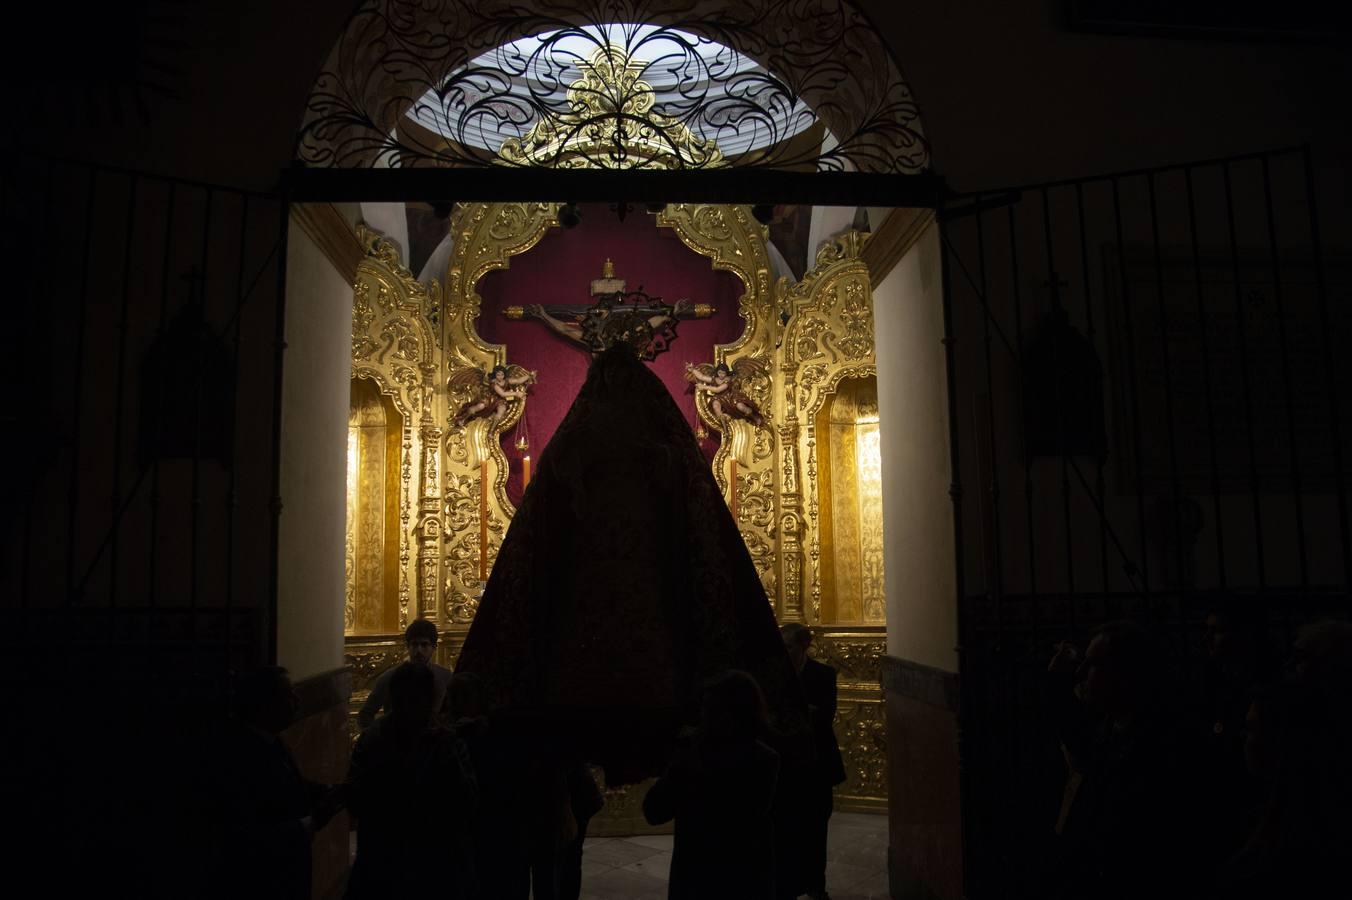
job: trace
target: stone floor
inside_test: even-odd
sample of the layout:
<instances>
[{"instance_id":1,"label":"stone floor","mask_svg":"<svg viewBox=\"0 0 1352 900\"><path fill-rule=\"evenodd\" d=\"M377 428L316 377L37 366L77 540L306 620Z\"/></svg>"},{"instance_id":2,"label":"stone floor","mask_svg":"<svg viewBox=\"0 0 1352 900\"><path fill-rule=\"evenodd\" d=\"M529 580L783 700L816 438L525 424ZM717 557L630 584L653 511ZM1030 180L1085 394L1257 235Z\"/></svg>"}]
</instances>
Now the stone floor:
<instances>
[{"instance_id":1,"label":"stone floor","mask_svg":"<svg viewBox=\"0 0 1352 900\"><path fill-rule=\"evenodd\" d=\"M583 860L582 900L665 900L667 877L671 859L672 835L588 839L585 845ZM885 900L888 896L886 866L887 816L836 812L831 818L828 845L827 887L833 900Z\"/></svg>"}]
</instances>

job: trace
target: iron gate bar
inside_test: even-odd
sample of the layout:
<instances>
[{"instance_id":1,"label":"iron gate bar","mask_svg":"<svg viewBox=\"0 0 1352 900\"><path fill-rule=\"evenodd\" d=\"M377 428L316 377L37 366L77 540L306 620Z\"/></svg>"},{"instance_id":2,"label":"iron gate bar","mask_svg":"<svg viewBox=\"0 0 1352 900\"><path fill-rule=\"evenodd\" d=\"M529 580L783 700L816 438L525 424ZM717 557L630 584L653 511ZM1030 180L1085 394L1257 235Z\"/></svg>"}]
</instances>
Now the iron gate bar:
<instances>
[{"instance_id":1,"label":"iron gate bar","mask_svg":"<svg viewBox=\"0 0 1352 900\"><path fill-rule=\"evenodd\" d=\"M21 569L21 609L27 611L30 599L32 562L34 503L30 495L26 503L25 520ZM38 231L40 268L47 269L52 255L51 247L54 242L50 240L52 202L40 202ZM45 170L43 198L49 200L54 189L54 164L47 160ZM51 302L49 283L44 280L42 292L45 300ZM11 165L5 167L6 172L18 172L18 168Z\"/></svg>"},{"instance_id":2,"label":"iron gate bar","mask_svg":"<svg viewBox=\"0 0 1352 900\"><path fill-rule=\"evenodd\" d=\"M1029 592L1031 597L1030 614L1036 629L1038 595L1031 462L1027 447L1026 432L1027 412L1025 394L1021 390L1017 401L1022 425L1020 432L1023 436L1024 491L1027 537ZM1012 296L1014 309L1016 340L1018 349L1015 353L1016 363L1022 379L1024 371L1021 287L1015 207L1011 204L1007 209L1010 247Z\"/></svg>"},{"instance_id":3,"label":"iron gate bar","mask_svg":"<svg viewBox=\"0 0 1352 900\"><path fill-rule=\"evenodd\" d=\"M1293 501L1295 506L1299 571L1301 591L1308 591L1309 585L1307 556L1305 542L1304 509L1296 424L1294 410L1281 264L1278 246L1269 159L1263 158L1262 165L1264 204L1267 220L1267 234L1273 282L1273 293L1277 316L1277 327L1287 423ZM1289 625L1289 604L1285 604L1288 610L1288 629Z\"/></svg>"},{"instance_id":4,"label":"iron gate bar","mask_svg":"<svg viewBox=\"0 0 1352 900\"><path fill-rule=\"evenodd\" d=\"M269 569L266 625L267 633L264 639L265 659L271 661L277 659L278 603L278 582L280 570L280 520L282 508L281 489L281 454L283 415L282 406L286 324L286 284L291 200L284 188L278 203L278 239L275 256L277 287L273 342L275 359L273 376L274 384L272 435L271 497L269 507Z\"/></svg>"},{"instance_id":5,"label":"iron gate bar","mask_svg":"<svg viewBox=\"0 0 1352 900\"><path fill-rule=\"evenodd\" d=\"M1198 168L1250 161L1286 155L1295 155L1308 151L1308 144L1297 144L1265 150L1198 160L1191 160L1116 171L1108 175L1079 176L1031 182L1001 187L999 190L1009 194L1014 194L1047 188L1069 187L1090 182L1102 182L1146 176L1185 169L1189 167ZM948 195L951 201L973 198L978 192L953 191Z\"/></svg>"},{"instance_id":6,"label":"iron gate bar","mask_svg":"<svg viewBox=\"0 0 1352 900\"><path fill-rule=\"evenodd\" d=\"M3 154L9 158L22 157L30 162L51 165L96 170L106 175L119 175L129 178L137 177L163 184L252 196L256 199L276 199L276 192L258 190L227 184L177 176L157 174L131 168L71 157L53 156L17 149L7 150Z\"/></svg>"},{"instance_id":7,"label":"iron gate bar","mask_svg":"<svg viewBox=\"0 0 1352 900\"><path fill-rule=\"evenodd\" d=\"M360 169L291 168L283 171L281 189L291 203L333 201L406 202L412 199L465 202L583 202L780 203L815 205L859 205L938 209L950 195L943 178L934 174L898 175L852 172L783 172L737 169L663 172L490 167L483 169L444 168Z\"/></svg>"},{"instance_id":8,"label":"iron gate bar","mask_svg":"<svg viewBox=\"0 0 1352 900\"><path fill-rule=\"evenodd\" d=\"M1062 381L1060 374L1060 337L1053 339L1053 365L1057 375L1055 380L1058 432L1061 460L1062 501L1065 538L1066 573L1067 579L1066 592L1073 595L1075 591L1075 579L1069 475L1068 470L1068 450L1066 438L1065 408ZM1069 326L1069 312L1061 303L1058 276L1055 263L1053 234L1048 189L1044 187L1040 192L1042 201L1043 225L1048 284L1053 311L1059 309L1065 313ZM1069 606L1071 635L1076 633L1074 605L1073 601Z\"/></svg>"},{"instance_id":9,"label":"iron gate bar","mask_svg":"<svg viewBox=\"0 0 1352 900\"><path fill-rule=\"evenodd\" d=\"M115 529L129 510L148 474L152 473L154 466L147 466L141 470L135 482L125 497L119 499L109 530L92 556L75 590L76 597L83 596L84 591L103 553L107 551L115 535ZM217 339L223 339L233 331L236 355L240 336L237 325L244 309L276 254L278 244L274 244L268 255L261 264L238 303L231 319L219 333L213 332ZM258 195L240 194L246 206L241 219L241 232L247 229L247 197ZM236 497L234 484L235 470L232 464L229 477L231 497ZM244 250L241 242L241 265L244 265ZM229 579L233 579L233 570L227 573ZM231 553L233 553L233 532L231 538ZM232 414L237 420L237 410L232 410Z\"/></svg>"},{"instance_id":10,"label":"iron gate bar","mask_svg":"<svg viewBox=\"0 0 1352 900\"><path fill-rule=\"evenodd\" d=\"M988 197L981 193L971 194L954 194L953 198L975 198L969 203L958 205L951 202L945 203L944 214L946 219L952 221L969 216L978 215L984 212L1007 207L1015 205L1022 197L1022 191L1010 191ZM961 265L961 258L956 259Z\"/></svg>"},{"instance_id":11,"label":"iron gate bar","mask_svg":"<svg viewBox=\"0 0 1352 900\"><path fill-rule=\"evenodd\" d=\"M1156 177L1153 173L1147 177L1147 183L1159 321L1158 329L1162 355L1164 384L1166 437L1169 456L1172 508L1174 527L1177 587L1185 596L1189 591L1185 572L1182 519L1182 492L1178 461L1175 424L1173 379L1167 308L1164 296L1164 280L1160 236Z\"/></svg>"},{"instance_id":12,"label":"iron gate bar","mask_svg":"<svg viewBox=\"0 0 1352 900\"><path fill-rule=\"evenodd\" d=\"M1212 495L1213 516L1216 535L1216 550L1219 587L1223 591L1227 589L1228 577L1224 546L1224 524L1222 512L1219 468L1216 441L1214 403L1206 309L1192 167L1184 169L1191 251L1193 259L1194 279L1202 362Z\"/></svg>"},{"instance_id":13,"label":"iron gate bar","mask_svg":"<svg viewBox=\"0 0 1352 900\"><path fill-rule=\"evenodd\" d=\"M230 463L227 476L227 508L225 560L226 564L225 607L227 625L229 625L234 608L235 531L238 502L237 474L239 463L235 450L239 438L238 411L240 392L238 388L241 334L242 328L239 324L246 300L252 292L252 286L245 292L246 257L249 217L249 195L241 195L241 202L235 310L227 327L234 326L231 372L236 384L231 395L230 423ZM228 627L226 632L224 652L228 665L232 648L233 629Z\"/></svg>"},{"instance_id":14,"label":"iron gate bar","mask_svg":"<svg viewBox=\"0 0 1352 900\"><path fill-rule=\"evenodd\" d=\"M1310 220L1310 239L1314 260L1325 372L1329 401L1330 436L1334 453L1334 474L1340 524L1340 533L1345 585L1352 586L1352 548L1349 541L1349 521L1344 472L1341 433L1341 410L1336 386L1339 382L1335 370L1335 357L1331 341L1331 328L1328 312L1327 286L1325 277L1315 183L1309 145L1302 148L1305 181L1307 210ZM1352 611L1352 593L1349 593L1347 605Z\"/></svg>"},{"instance_id":15,"label":"iron gate bar","mask_svg":"<svg viewBox=\"0 0 1352 900\"><path fill-rule=\"evenodd\" d=\"M983 348L987 397L986 410L991 472L988 490L992 507L993 550L995 569L995 582L993 594L995 628L999 629L1002 618L1003 588L1003 566L1000 497L999 459L994 405L996 396L994 389L991 354L991 325L993 317L986 300L988 286L984 232L984 210L979 196L975 205L975 222L978 251L978 267L980 282L980 297L983 309Z\"/></svg>"},{"instance_id":16,"label":"iron gate bar","mask_svg":"<svg viewBox=\"0 0 1352 900\"><path fill-rule=\"evenodd\" d=\"M951 251L953 257L952 261L957 267L977 298L978 302L982 307L986 317L994 327L996 334L1013 357L1019 358L1020 352L1010 340L991 311L986 294L980 287L947 235L941 235L941 240Z\"/></svg>"},{"instance_id":17,"label":"iron gate bar","mask_svg":"<svg viewBox=\"0 0 1352 900\"><path fill-rule=\"evenodd\" d=\"M248 302L253 296L255 290L270 266L278 252L280 244L274 243L268 254L260 264L243 295L230 319L215 335L216 340L223 340L233 332L233 340L239 341L239 324L244 310ZM245 208L241 230L245 229L247 225L247 207Z\"/></svg>"},{"instance_id":18,"label":"iron gate bar","mask_svg":"<svg viewBox=\"0 0 1352 900\"><path fill-rule=\"evenodd\" d=\"M196 631L199 584L199 513L201 505L200 465L201 449L201 433L202 352L205 348L201 346L194 356L193 452L190 474L190 505L189 509L190 555L189 563L190 583L189 609L195 614L190 618L195 639ZM199 342L202 333L207 327L207 311L206 300L212 209L215 191L207 189L202 217L203 221L201 250L199 255L198 278L192 285L194 290L188 301L197 306L196 327Z\"/></svg>"},{"instance_id":19,"label":"iron gate bar","mask_svg":"<svg viewBox=\"0 0 1352 900\"><path fill-rule=\"evenodd\" d=\"M157 568L156 563L159 543L160 457L159 449L162 442L165 405L164 387L161 382L156 393L156 417L155 421L151 483L149 500L151 513L150 531L151 541L149 561L148 607L156 609L158 597ZM169 272L177 194L177 183L170 182L165 208L166 214L164 241L162 253L160 310L158 327L156 334L157 338L164 334L168 312L168 292Z\"/></svg>"},{"instance_id":20,"label":"iron gate bar","mask_svg":"<svg viewBox=\"0 0 1352 900\"><path fill-rule=\"evenodd\" d=\"M941 283L944 329L943 341L946 365L947 402L949 421L951 482L949 491L953 514L955 578L956 652L958 673L964 672L969 656L968 627L964 613L965 587L964 552L957 388L957 374L951 277L949 266L950 251L947 241L941 241ZM959 687L959 713L956 725L959 783L960 845L964 877L969 880L974 872L971 853L974 820L972 804L969 737L964 734L963 724L971 720L971 692ZM942 234L945 224L940 217L939 224Z\"/></svg>"},{"instance_id":21,"label":"iron gate bar","mask_svg":"<svg viewBox=\"0 0 1352 900\"><path fill-rule=\"evenodd\" d=\"M121 497L113 510L112 524L106 532L92 555L81 576L72 591L73 596L77 599L83 598L88 584L103 556L114 542L118 526L136 499L140 489L152 467L146 467L141 469L135 481L125 497Z\"/></svg>"},{"instance_id":22,"label":"iron gate bar","mask_svg":"<svg viewBox=\"0 0 1352 900\"><path fill-rule=\"evenodd\" d=\"M1124 312L1124 325L1127 335L1128 383L1132 423L1132 442L1138 521L1138 546L1143 593L1150 594L1149 559L1146 540L1147 532L1144 495L1144 475L1142 465L1140 435L1140 418L1138 396L1139 383L1136 376L1134 331L1131 314L1130 283L1127 271L1123 229L1119 179L1114 176L1111 180L1115 232L1122 294L1121 301Z\"/></svg>"},{"instance_id":23,"label":"iron gate bar","mask_svg":"<svg viewBox=\"0 0 1352 900\"><path fill-rule=\"evenodd\" d=\"M1141 588L1136 582L1135 574L1140 570L1127 552L1115 530L1109 522L1107 512L1102 499L1104 495L1102 481L1101 467L1097 494L1090 486L1088 480L1073 457L1070 461L1070 467L1093 505L1100 522L1102 540L1110 539L1122 559L1123 571L1131 585L1132 593L1141 593ZM1106 603L1112 596L1111 592L1105 587L1103 594Z\"/></svg>"},{"instance_id":24,"label":"iron gate bar","mask_svg":"<svg viewBox=\"0 0 1352 900\"><path fill-rule=\"evenodd\" d=\"M1240 369L1250 473L1250 486L1255 537L1255 557L1260 593L1267 589L1267 579L1262 507L1259 476L1256 459L1251 389L1249 377L1249 362L1240 273L1238 243L1230 163L1223 165L1223 172L1234 295L1237 335L1240 353Z\"/></svg>"},{"instance_id":25,"label":"iron gate bar","mask_svg":"<svg viewBox=\"0 0 1352 900\"><path fill-rule=\"evenodd\" d=\"M79 503L80 454L83 431L80 413L83 402L83 383L85 335L88 306L89 275L94 229L93 216L98 181L97 170L91 170L86 195L84 232L77 317L75 325L76 337L76 358L75 363L70 473L68 477L68 499L66 577L66 605L73 603L73 589L75 582L76 525Z\"/></svg>"},{"instance_id":26,"label":"iron gate bar","mask_svg":"<svg viewBox=\"0 0 1352 900\"><path fill-rule=\"evenodd\" d=\"M1083 306L1086 319L1086 336L1092 348L1097 352L1096 331L1094 324L1090 271L1090 261L1088 253L1083 184L1077 181L1075 188L1081 264L1083 281ZM1104 470L1106 453L1101 452L1096 461L1096 478L1094 491L1091 496L1099 513L1099 532L1101 575L1101 589L1106 598L1110 592L1110 581L1107 544L1109 525L1097 499L1104 496L1106 489ZM1077 466L1077 474L1088 492L1088 486ZM1129 559L1122 550L1124 560ZM1105 599L1105 605L1110 601ZM1120 541L1118 546L1121 551Z\"/></svg>"},{"instance_id":27,"label":"iron gate bar","mask_svg":"<svg viewBox=\"0 0 1352 900\"><path fill-rule=\"evenodd\" d=\"M139 175L132 175L128 195L121 280L122 287L118 325L117 369L114 423L112 489L111 502L112 522L120 522L122 459L123 446L125 374L129 323L131 260L135 244L136 206L138 197ZM109 557L109 606L115 608L118 602L119 550L118 529L114 528Z\"/></svg>"}]
</instances>

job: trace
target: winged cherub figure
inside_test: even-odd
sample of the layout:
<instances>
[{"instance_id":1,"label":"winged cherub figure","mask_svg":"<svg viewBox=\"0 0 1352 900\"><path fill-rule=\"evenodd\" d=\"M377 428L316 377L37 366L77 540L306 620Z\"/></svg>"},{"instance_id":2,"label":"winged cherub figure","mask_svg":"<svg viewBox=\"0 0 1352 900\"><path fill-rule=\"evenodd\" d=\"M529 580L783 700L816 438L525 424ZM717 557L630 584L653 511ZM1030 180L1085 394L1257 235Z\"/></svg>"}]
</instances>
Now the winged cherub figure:
<instances>
[{"instance_id":1,"label":"winged cherub figure","mask_svg":"<svg viewBox=\"0 0 1352 900\"><path fill-rule=\"evenodd\" d=\"M745 419L760 428L766 419L748 394L747 383L751 378L768 376L770 366L763 357L741 357L730 367L723 363L694 365L688 362L685 368L686 378L695 384L697 390L710 394L710 404L716 418L721 420L725 417Z\"/></svg>"},{"instance_id":2,"label":"winged cherub figure","mask_svg":"<svg viewBox=\"0 0 1352 900\"><path fill-rule=\"evenodd\" d=\"M460 427L477 418L488 418L490 430L494 429L505 414L511 401L525 399L527 393L523 386L536 383L537 373L516 365L505 366L499 365L486 373L481 369L468 368L457 371L448 380L448 389L453 394L467 392L472 395L451 419L451 425Z\"/></svg>"}]
</instances>

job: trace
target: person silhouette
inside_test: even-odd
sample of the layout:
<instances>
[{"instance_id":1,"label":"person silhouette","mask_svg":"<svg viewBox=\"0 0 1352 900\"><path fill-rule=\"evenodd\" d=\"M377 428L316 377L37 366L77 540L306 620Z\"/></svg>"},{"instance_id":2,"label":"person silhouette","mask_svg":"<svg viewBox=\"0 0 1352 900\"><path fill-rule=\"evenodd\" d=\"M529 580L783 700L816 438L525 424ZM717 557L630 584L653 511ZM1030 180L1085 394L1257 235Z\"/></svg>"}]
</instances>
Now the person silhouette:
<instances>
[{"instance_id":1,"label":"person silhouette","mask_svg":"<svg viewBox=\"0 0 1352 900\"><path fill-rule=\"evenodd\" d=\"M650 787L642 802L646 820L655 826L675 819L675 835L667 895L672 900L770 900L774 897L774 855L772 815L780 756L757 737L765 731L765 700L755 680L745 672L730 671L710 682L703 695L701 722L688 745L677 751L666 773Z\"/></svg>"}]
</instances>

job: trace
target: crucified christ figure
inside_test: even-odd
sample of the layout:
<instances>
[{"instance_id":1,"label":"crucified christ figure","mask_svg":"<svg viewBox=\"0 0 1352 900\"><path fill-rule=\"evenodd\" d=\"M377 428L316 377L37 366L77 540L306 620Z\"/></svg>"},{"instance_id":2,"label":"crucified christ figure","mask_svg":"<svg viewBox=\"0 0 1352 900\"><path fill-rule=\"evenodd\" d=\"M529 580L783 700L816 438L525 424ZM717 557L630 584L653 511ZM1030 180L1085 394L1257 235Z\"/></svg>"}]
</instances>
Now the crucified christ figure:
<instances>
[{"instance_id":1,"label":"crucified christ figure","mask_svg":"<svg viewBox=\"0 0 1352 900\"><path fill-rule=\"evenodd\" d=\"M616 292L600 296L592 306L582 307L531 305L524 308L523 313L540 320L561 336L581 345L595 356L617 344L628 345L641 358L648 360L667 349L676 336L677 319L698 315L700 311L688 300L682 299L673 306L665 304L658 298L637 291L628 293Z\"/></svg>"},{"instance_id":2,"label":"crucified christ figure","mask_svg":"<svg viewBox=\"0 0 1352 900\"><path fill-rule=\"evenodd\" d=\"M675 338L678 320L688 318L707 318L715 314L715 308L708 304L696 304L683 298L672 305L642 290L626 291L624 281L615 277L613 261L606 259L602 278L591 282L592 306L534 304L508 307L502 312L510 319L536 318L562 337L580 345L595 357L614 346L625 345L632 349L638 358L649 361L668 348Z\"/></svg>"}]
</instances>

